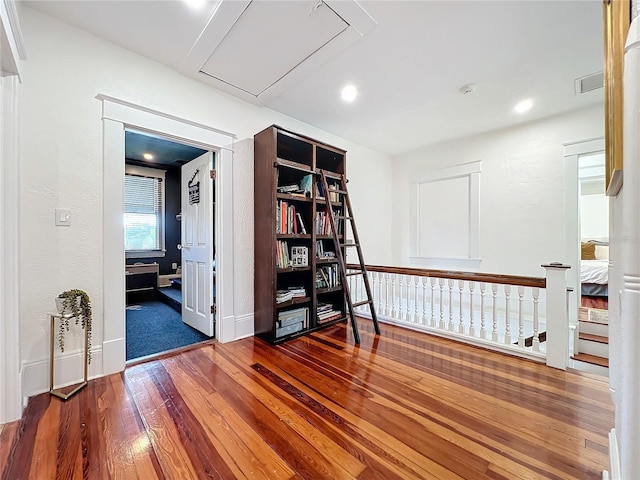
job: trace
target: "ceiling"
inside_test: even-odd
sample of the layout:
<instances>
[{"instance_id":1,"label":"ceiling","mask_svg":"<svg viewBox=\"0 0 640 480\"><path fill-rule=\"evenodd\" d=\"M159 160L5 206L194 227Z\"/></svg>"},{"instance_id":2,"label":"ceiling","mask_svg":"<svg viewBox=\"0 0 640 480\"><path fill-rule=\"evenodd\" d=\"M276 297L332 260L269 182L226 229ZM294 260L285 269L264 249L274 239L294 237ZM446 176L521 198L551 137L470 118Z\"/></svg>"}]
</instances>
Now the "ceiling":
<instances>
[{"instance_id":1,"label":"ceiling","mask_svg":"<svg viewBox=\"0 0 640 480\"><path fill-rule=\"evenodd\" d=\"M557 1L479 1L324 0L273 1L269 0L205 0L198 10L181 0L105 1L52 1L24 1L31 7L176 69L181 73L257 105L263 106L389 155L398 155L432 143L502 128L604 102L602 88L576 95L575 80L603 70L601 0ZM349 82L357 86L360 94L352 104L340 99L340 89ZM512 107L524 98L534 99L533 108L525 114L516 114ZM474 83L471 93L461 94L461 86Z\"/></svg>"},{"instance_id":2,"label":"ceiling","mask_svg":"<svg viewBox=\"0 0 640 480\"><path fill-rule=\"evenodd\" d=\"M206 153L206 151L192 146L178 143L145 133L128 130L125 133L125 159L152 165L156 165L164 167L178 167ZM145 154L152 155L150 159L144 158Z\"/></svg>"}]
</instances>

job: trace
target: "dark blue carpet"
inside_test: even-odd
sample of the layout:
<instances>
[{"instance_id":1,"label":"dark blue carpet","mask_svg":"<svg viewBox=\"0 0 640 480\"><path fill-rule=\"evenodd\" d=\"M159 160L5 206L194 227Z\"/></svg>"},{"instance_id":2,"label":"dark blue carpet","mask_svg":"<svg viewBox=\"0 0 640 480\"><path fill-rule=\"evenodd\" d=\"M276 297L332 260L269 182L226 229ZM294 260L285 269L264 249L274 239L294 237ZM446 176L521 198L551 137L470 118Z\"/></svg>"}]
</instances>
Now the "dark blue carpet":
<instances>
[{"instance_id":1,"label":"dark blue carpet","mask_svg":"<svg viewBox=\"0 0 640 480\"><path fill-rule=\"evenodd\" d=\"M180 314L167 305L159 301L148 301L126 307L126 359L129 360L181 347L209 339L209 337L183 323Z\"/></svg>"}]
</instances>

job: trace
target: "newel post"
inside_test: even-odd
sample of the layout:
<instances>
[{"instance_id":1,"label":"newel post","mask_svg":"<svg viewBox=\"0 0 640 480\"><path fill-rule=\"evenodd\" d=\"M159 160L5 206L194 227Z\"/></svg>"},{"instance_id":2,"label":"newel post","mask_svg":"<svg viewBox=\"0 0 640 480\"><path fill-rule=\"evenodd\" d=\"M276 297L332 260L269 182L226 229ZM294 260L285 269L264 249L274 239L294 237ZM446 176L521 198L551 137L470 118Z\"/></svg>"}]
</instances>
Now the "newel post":
<instances>
[{"instance_id":1,"label":"newel post","mask_svg":"<svg viewBox=\"0 0 640 480\"><path fill-rule=\"evenodd\" d=\"M568 317L566 288L567 290L566 271L571 266L556 262L542 265L546 271L546 329L547 333L546 337L547 345L547 365L559 369L566 370L568 358L569 318Z\"/></svg>"}]
</instances>

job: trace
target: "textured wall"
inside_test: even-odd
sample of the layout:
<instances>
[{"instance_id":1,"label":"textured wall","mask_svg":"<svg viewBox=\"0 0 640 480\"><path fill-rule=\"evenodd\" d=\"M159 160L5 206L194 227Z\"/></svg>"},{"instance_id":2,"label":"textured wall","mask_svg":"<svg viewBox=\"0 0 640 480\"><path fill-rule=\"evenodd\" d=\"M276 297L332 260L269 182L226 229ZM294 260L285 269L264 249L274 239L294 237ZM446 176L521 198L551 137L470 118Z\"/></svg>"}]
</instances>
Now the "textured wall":
<instances>
[{"instance_id":1,"label":"textured wall","mask_svg":"<svg viewBox=\"0 0 640 480\"><path fill-rule=\"evenodd\" d=\"M353 202L360 209L359 224L364 246L371 261L386 262L391 256L390 231L380 228L379 216L390 217L391 167L387 157L264 108L255 107L180 75L171 69L23 6L20 13L29 60L24 64L22 112L22 173L20 186L22 247L20 259L21 274L21 358L23 363L45 359L48 351L48 330L46 312L54 308L54 297L62 290L75 287L85 289L94 301L94 345L101 344L103 323L102 168L102 137L101 104L94 96L101 93L234 133L238 139L252 139L255 133L274 123L347 149L353 189ZM252 259L252 158L248 153L234 158L234 198L238 205L235 223L236 289L241 291L236 298L236 315L252 313L253 264ZM72 227L55 227L53 210L57 207L67 207L72 209ZM367 216L366 210L377 212L377 216Z\"/></svg>"},{"instance_id":2,"label":"textured wall","mask_svg":"<svg viewBox=\"0 0 640 480\"><path fill-rule=\"evenodd\" d=\"M482 169L480 184L480 256L482 260L478 272L544 276L544 271L539 267L542 263L565 260L565 164L563 144L604 136L602 104L578 111L506 129L431 146L394 159L393 244L398 247L394 252L394 262L400 265L409 265L409 197L408 188L415 173L482 160ZM444 211L447 207L447 198L434 198L433 202L440 203ZM447 242L447 232L442 232L442 241Z\"/></svg>"}]
</instances>

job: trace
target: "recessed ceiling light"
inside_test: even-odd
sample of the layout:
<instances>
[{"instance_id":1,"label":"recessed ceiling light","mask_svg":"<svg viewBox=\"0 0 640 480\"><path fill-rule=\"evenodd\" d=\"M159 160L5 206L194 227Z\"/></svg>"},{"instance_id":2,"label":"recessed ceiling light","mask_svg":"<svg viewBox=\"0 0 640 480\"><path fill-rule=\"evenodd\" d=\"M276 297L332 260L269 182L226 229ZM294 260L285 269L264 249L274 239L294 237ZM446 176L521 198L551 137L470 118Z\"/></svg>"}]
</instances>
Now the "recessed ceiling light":
<instances>
[{"instance_id":1,"label":"recessed ceiling light","mask_svg":"<svg viewBox=\"0 0 640 480\"><path fill-rule=\"evenodd\" d=\"M200 9L206 4L206 0L183 0L188 6L194 9Z\"/></svg>"},{"instance_id":2,"label":"recessed ceiling light","mask_svg":"<svg viewBox=\"0 0 640 480\"><path fill-rule=\"evenodd\" d=\"M533 104L533 100L531 99L527 99L521 101L515 105L514 110L515 112L520 114L524 113L528 111L532 108Z\"/></svg>"},{"instance_id":3,"label":"recessed ceiling light","mask_svg":"<svg viewBox=\"0 0 640 480\"><path fill-rule=\"evenodd\" d=\"M353 102L357 96L358 92L357 88L354 85L350 84L344 87L341 92L341 96L344 101L349 102Z\"/></svg>"},{"instance_id":4,"label":"recessed ceiling light","mask_svg":"<svg viewBox=\"0 0 640 480\"><path fill-rule=\"evenodd\" d=\"M148 160L152 160L154 158L152 154L148 153L144 153L143 155L144 159Z\"/></svg>"}]
</instances>

